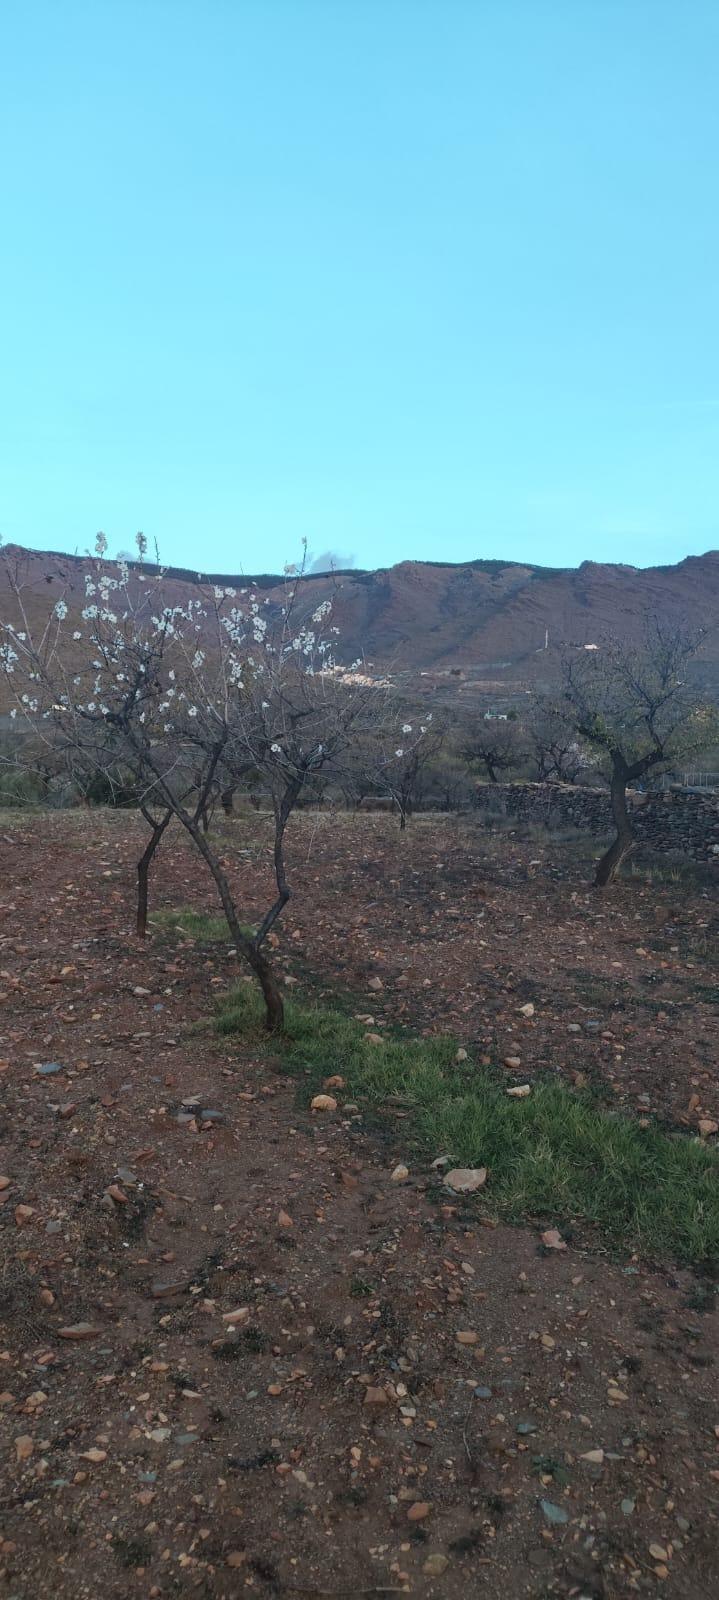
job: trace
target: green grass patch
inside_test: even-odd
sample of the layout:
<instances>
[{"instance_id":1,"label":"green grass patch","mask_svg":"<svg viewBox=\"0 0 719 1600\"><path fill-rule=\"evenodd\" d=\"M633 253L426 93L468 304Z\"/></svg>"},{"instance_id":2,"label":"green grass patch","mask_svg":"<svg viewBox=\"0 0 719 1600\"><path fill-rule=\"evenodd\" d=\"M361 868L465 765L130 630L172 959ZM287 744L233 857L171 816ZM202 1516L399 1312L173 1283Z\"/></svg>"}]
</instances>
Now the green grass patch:
<instances>
[{"instance_id":1,"label":"green grass patch","mask_svg":"<svg viewBox=\"0 0 719 1600\"><path fill-rule=\"evenodd\" d=\"M683 1135L674 1137L598 1106L589 1092L573 1092L553 1079L535 1084L530 1097L520 1102L507 1097L502 1074L469 1062L456 1063L457 1041L444 1035L426 1039L390 1036L379 1046L367 1042L365 1025L338 1011L287 1003L285 1034L269 1039L262 1027L262 1009L254 984L243 983L221 1002L216 1025L221 1034L238 1035L255 1051L262 1049L278 1056L289 1070L305 1075L310 1093L329 1075L341 1074L346 1086L341 1095L368 1110L399 1100L412 1114L406 1126L430 1158L446 1154L454 1165L488 1166L489 1180L481 1201L508 1220L540 1219L562 1224L590 1223L615 1245L634 1248L651 1257L713 1265L719 1263L719 1161L714 1151Z\"/></svg>"},{"instance_id":2,"label":"green grass patch","mask_svg":"<svg viewBox=\"0 0 719 1600\"><path fill-rule=\"evenodd\" d=\"M149 926L160 933L177 933L202 943L220 943L231 944L231 938L224 915L198 911L191 908L184 908L175 910L163 910L153 913L149 919ZM243 925L243 931L249 938L254 938L255 930Z\"/></svg>"}]
</instances>

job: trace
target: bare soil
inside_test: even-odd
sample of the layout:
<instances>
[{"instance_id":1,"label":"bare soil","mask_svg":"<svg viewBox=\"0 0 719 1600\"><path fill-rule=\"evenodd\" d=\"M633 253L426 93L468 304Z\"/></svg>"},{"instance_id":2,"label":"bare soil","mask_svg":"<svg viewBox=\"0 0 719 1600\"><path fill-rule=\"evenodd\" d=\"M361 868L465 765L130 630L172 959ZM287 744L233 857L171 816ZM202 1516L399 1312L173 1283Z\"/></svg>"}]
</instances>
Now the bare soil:
<instances>
[{"instance_id":1,"label":"bare soil","mask_svg":"<svg viewBox=\"0 0 719 1600\"><path fill-rule=\"evenodd\" d=\"M214 998L237 978L228 949L157 932L143 949L131 936L135 862L144 838L134 817L88 813L0 819L0 1174L10 1180L0 1194L0 1592L13 1597L92 1597L413 1594L430 1597L607 1597L658 1593L677 1600L706 1600L718 1590L719 1432L714 1284L663 1264L610 1256L598 1245L547 1253L535 1228L486 1227L471 1204L444 1205L431 1172L413 1160L405 1114L396 1107L371 1124L350 1109L313 1117L297 1083L210 1028ZM587 887L588 853L486 832L475 824L421 818L401 837L390 818L302 816L293 824L289 850L296 893L281 927L277 962L308 991L350 992L377 1022L446 1031L500 1059L520 1057L521 1073L587 1074L627 1111L688 1129L719 1114L715 890L632 882L599 899ZM267 904L266 821L260 817L220 825L249 919ZM151 891L155 906L215 909L210 885L179 835L168 836ZM406 1158L411 1178L395 1185L389 1174ZM92 1336L74 1339L61 1332L86 1322ZM245 1307L233 1335L224 1316Z\"/></svg>"}]
</instances>

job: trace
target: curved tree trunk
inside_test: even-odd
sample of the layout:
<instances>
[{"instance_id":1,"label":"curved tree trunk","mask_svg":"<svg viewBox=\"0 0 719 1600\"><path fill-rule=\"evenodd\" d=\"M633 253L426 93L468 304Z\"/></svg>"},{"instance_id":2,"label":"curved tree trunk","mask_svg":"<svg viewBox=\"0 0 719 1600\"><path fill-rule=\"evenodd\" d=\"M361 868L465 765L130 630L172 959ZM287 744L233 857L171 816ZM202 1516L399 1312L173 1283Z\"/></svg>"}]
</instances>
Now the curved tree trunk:
<instances>
[{"instance_id":1,"label":"curved tree trunk","mask_svg":"<svg viewBox=\"0 0 719 1600\"><path fill-rule=\"evenodd\" d=\"M634 832L627 808L626 793L628 774L625 766L614 766L611 781L611 792L612 812L617 832L615 840L597 864L594 883L598 887L604 887L615 881L622 864L634 847L635 841Z\"/></svg>"},{"instance_id":2,"label":"curved tree trunk","mask_svg":"<svg viewBox=\"0 0 719 1600\"><path fill-rule=\"evenodd\" d=\"M238 956L247 963L260 984L266 1009L266 1025L269 1032L281 1031L284 1025L284 1004L277 982L269 962L256 945L254 941L245 934L239 920L226 875L196 820L183 815L182 820L204 859L216 884L229 930Z\"/></svg>"},{"instance_id":3,"label":"curved tree trunk","mask_svg":"<svg viewBox=\"0 0 719 1600\"><path fill-rule=\"evenodd\" d=\"M138 937L145 938L147 927L149 873L151 864L162 837L171 819L172 811L168 809L159 822L151 822L153 831L144 852L137 862L138 888L137 897L136 932Z\"/></svg>"}]
</instances>

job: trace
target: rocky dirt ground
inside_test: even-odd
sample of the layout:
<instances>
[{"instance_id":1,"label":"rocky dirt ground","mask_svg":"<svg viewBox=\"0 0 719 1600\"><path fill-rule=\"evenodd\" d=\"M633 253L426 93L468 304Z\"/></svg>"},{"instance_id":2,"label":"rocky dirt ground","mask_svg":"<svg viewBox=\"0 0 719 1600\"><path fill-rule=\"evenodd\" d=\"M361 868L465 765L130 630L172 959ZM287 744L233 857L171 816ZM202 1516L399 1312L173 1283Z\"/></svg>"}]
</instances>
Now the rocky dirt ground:
<instances>
[{"instance_id":1,"label":"rocky dirt ground","mask_svg":"<svg viewBox=\"0 0 719 1600\"><path fill-rule=\"evenodd\" d=\"M0 1234L0 1593L23 1600L33 1597L312 1596L407 1593L430 1597L617 1597L636 1594L708 1600L719 1584L719 1398L716 1381L718 1319L711 1280L593 1248L546 1251L535 1227L498 1227L471 1202L438 1205L428 1169L412 1157L405 1115L396 1107L371 1126L350 1109L313 1117L292 1079L208 1026L214 999L236 976L224 943L201 945L162 930L142 949L131 935L134 866L142 833L133 817L80 814L0 819ZM420 818L402 838L388 818L303 816L293 825L289 852L297 895L283 921L276 957L291 985L349 991L377 1022L454 1031L463 1043L509 1063L506 1072L586 1074L627 1112L694 1129L719 1117L715 890L709 885L629 883L600 900L587 889L587 851L487 833L476 824ZM266 904L265 820L222 822L223 841L252 917ZM210 887L179 837L168 837L153 887L154 905L215 910ZM389 1175L409 1155L410 1179L399 1187Z\"/></svg>"}]
</instances>

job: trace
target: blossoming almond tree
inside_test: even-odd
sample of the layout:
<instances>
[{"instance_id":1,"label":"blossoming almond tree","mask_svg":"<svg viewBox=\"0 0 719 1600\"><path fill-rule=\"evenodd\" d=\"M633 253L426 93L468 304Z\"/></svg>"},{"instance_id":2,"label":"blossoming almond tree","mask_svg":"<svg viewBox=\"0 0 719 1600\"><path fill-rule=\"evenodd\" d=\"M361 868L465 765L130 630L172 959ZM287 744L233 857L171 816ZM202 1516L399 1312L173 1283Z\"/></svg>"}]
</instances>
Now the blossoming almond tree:
<instances>
[{"instance_id":1,"label":"blossoming almond tree","mask_svg":"<svg viewBox=\"0 0 719 1600\"><path fill-rule=\"evenodd\" d=\"M16 613L1 624L0 664L13 697L12 715L60 749L77 773L122 768L131 774L140 808L153 829L149 852L173 817L184 828L214 880L235 950L257 978L264 998L268 1029L283 1027L283 1000L267 949L267 937L290 898L284 848L286 825L305 785L321 768L338 766L353 744L369 739L386 715L383 692L336 661L336 636L330 599L311 610L304 607L302 572L289 577L280 603L260 600L252 584L238 590L201 583L191 598L173 599L171 581L159 567L151 572L128 562L107 563L105 541L100 535L86 581L85 603L79 618L72 616L67 596L61 597L39 626L33 625L21 583L9 575ZM239 784L249 768L262 774L274 811L273 863L276 893L254 932L248 932L236 885L201 821L217 784L225 791Z\"/></svg>"}]
</instances>

